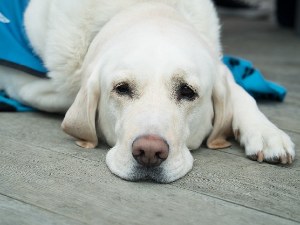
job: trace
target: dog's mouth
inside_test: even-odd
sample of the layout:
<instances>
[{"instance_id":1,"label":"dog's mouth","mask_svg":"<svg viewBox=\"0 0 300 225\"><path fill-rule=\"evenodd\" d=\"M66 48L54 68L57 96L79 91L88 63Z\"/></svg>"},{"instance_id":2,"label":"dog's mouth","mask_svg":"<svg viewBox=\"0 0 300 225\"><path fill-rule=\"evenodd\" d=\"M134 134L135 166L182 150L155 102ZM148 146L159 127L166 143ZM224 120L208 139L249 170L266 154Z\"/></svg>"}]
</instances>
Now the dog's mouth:
<instances>
[{"instance_id":1,"label":"dog's mouth","mask_svg":"<svg viewBox=\"0 0 300 225\"><path fill-rule=\"evenodd\" d=\"M169 183L168 178L165 174L163 167L159 166L160 167L148 167L141 165L135 165L132 169L131 173L130 174L126 179L132 181L152 181L160 183Z\"/></svg>"},{"instance_id":2,"label":"dog's mouth","mask_svg":"<svg viewBox=\"0 0 300 225\"><path fill-rule=\"evenodd\" d=\"M159 183L169 183L174 181L184 176L188 172L192 169L193 162L193 158L188 149L184 149L180 151L177 155L171 155L165 160L164 160L158 165L153 157L159 157L152 153L152 158L149 157L151 162L155 163L149 163L139 162L143 160L137 160L131 155L123 155L119 153L120 149L119 146L114 146L107 154L106 159L106 163L111 172L117 176L125 180L132 181L153 181ZM152 151L147 155L151 155Z\"/></svg>"}]
</instances>

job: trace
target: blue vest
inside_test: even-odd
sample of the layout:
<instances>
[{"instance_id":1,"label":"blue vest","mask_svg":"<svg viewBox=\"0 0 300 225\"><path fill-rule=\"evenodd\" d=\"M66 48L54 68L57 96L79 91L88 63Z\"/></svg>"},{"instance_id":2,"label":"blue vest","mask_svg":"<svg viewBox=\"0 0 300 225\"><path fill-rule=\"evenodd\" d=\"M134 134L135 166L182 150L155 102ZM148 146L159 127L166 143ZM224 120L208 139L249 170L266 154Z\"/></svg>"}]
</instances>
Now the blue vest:
<instances>
[{"instance_id":1,"label":"blue vest","mask_svg":"<svg viewBox=\"0 0 300 225\"><path fill-rule=\"evenodd\" d=\"M6 66L21 70L30 74L41 77L46 77L47 70L43 65L41 60L34 52L25 33L23 21L24 17L24 13L27 6L30 0L0 0L0 65Z\"/></svg>"}]
</instances>

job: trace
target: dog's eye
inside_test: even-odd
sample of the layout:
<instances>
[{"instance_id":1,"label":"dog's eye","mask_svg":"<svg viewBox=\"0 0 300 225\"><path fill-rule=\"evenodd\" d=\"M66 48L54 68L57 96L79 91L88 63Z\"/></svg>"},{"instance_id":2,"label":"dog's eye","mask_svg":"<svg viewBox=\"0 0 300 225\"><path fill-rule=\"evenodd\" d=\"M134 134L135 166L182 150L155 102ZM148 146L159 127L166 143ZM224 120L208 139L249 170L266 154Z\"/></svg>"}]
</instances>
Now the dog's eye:
<instances>
[{"instance_id":1,"label":"dog's eye","mask_svg":"<svg viewBox=\"0 0 300 225\"><path fill-rule=\"evenodd\" d=\"M116 92L121 95L131 95L132 92L131 91L129 84L125 83L122 83L118 84L115 88Z\"/></svg>"},{"instance_id":2,"label":"dog's eye","mask_svg":"<svg viewBox=\"0 0 300 225\"><path fill-rule=\"evenodd\" d=\"M190 100L194 100L196 96L196 93L187 85L185 84L181 86L179 92L179 100L184 99Z\"/></svg>"}]
</instances>

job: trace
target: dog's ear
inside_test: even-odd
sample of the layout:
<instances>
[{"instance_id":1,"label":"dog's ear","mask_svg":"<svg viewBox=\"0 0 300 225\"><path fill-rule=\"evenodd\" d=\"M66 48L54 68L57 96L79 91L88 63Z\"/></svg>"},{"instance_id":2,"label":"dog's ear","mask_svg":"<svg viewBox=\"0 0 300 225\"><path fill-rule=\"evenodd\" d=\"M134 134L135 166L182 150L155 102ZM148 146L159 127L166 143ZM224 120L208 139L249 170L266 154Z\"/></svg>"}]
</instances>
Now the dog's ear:
<instances>
[{"instance_id":1,"label":"dog's ear","mask_svg":"<svg viewBox=\"0 0 300 225\"><path fill-rule=\"evenodd\" d=\"M232 107L230 99L230 90L229 85L227 79L227 73L230 73L227 67L223 63L219 67L219 74L215 82L213 89L212 99L214 108L214 114L213 129L209 136L207 140L207 146L212 149L217 149L229 147L231 144L225 139L232 134Z\"/></svg>"},{"instance_id":2,"label":"dog's ear","mask_svg":"<svg viewBox=\"0 0 300 225\"><path fill-rule=\"evenodd\" d=\"M93 80L91 76L88 81L84 83L77 95L74 102L67 112L64 119L62 123L62 129L68 134L81 140L82 141L76 141L76 144L84 148L95 148L98 144L98 138L96 132L96 128L95 124L97 108L100 96L99 84L98 80Z\"/></svg>"}]
</instances>

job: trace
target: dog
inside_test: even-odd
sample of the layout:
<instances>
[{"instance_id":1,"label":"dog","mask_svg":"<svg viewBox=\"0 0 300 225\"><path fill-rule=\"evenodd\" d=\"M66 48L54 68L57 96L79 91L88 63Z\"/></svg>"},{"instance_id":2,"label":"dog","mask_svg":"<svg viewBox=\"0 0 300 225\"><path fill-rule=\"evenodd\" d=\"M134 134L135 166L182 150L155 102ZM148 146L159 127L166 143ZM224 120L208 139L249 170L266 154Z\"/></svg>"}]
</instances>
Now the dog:
<instances>
[{"instance_id":1,"label":"dog","mask_svg":"<svg viewBox=\"0 0 300 225\"><path fill-rule=\"evenodd\" d=\"M254 99L235 83L231 73L221 60L223 54L220 42L220 25L213 3L209 0L110 0L87 0L83 1L63 0L31 0L25 12L25 25L26 33L35 52L43 61L51 79L41 79L7 67L0 66L0 89L4 89L12 98L43 111L66 113L61 128L68 134L78 139L75 143L84 148L97 148L99 138L112 147L107 154L106 161L108 168L116 175L127 180L151 180L162 183L172 182L182 177L192 169L193 159L190 150L199 148L204 141L210 149L219 149L231 146L226 137L234 136L245 149L246 156L253 160L285 164L293 161L295 157L294 145L289 137L268 120L259 110Z\"/></svg>"}]
</instances>

